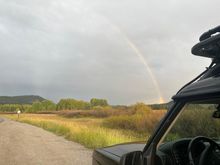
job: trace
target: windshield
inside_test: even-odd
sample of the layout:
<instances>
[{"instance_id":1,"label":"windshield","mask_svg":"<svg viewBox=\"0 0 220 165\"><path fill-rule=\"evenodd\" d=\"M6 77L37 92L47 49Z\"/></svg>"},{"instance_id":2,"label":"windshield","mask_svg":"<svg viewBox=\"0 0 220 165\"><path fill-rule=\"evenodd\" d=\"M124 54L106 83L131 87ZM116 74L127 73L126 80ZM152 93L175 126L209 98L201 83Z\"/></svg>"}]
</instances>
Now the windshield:
<instances>
[{"instance_id":1,"label":"windshield","mask_svg":"<svg viewBox=\"0 0 220 165\"><path fill-rule=\"evenodd\" d=\"M0 0L0 113L0 165L40 165L80 165L95 164L92 157L94 150L105 147L103 152L98 153L98 160L102 155L109 156L106 147L126 143L134 143L129 147L125 147L126 151L152 149L157 144L161 137L161 132L165 132L170 123L163 119L170 115L167 111L177 99L170 99L184 84L190 81L210 65L210 58L197 58L190 53L190 49L198 40L199 34L219 24L220 20L217 16L219 12L220 1L216 1L211 4L209 0L198 2L169 0L165 1L140 0L21 0ZM189 105L189 114L185 111L165 139L167 141L184 137L190 137L201 135L218 138L220 130L219 120L215 120L211 118L215 105L195 105L195 109ZM112 148L114 163L124 151L120 145L117 151ZM216 52L215 48L207 51L209 56ZM96 164L109 164L110 159L106 158L107 163L100 161ZM147 148L146 143L152 141L153 147ZM197 91L195 87L195 94L205 94ZM218 87L218 82L212 81L214 85ZM218 73L214 69L209 72Z\"/></svg>"},{"instance_id":2,"label":"windshield","mask_svg":"<svg viewBox=\"0 0 220 165\"><path fill-rule=\"evenodd\" d=\"M183 109L180 114L176 121L173 125L169 132L166 136L164 140L164 142L172 141L175 140L183 138L191 138L197 136L205 136L214 139L219 139L220 137L220 119L213 118L212 116L214 112L216 109L217 105L213 104L187 104Z\"/></svg>"}]
</instances>

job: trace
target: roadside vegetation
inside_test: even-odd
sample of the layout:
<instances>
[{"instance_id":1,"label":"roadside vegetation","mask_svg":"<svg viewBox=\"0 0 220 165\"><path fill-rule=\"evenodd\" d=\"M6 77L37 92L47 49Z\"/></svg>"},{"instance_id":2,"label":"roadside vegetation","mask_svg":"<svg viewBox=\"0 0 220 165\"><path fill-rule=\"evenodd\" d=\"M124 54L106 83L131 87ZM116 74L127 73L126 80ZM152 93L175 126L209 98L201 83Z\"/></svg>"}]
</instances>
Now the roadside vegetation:
<instances>
[{"instance_id":1,"label":"roadside vegetation","mask_svg":"<svg viewBox=\"0 0 220 165\"><path fill-rule=\"evenodd\" d=\"M14 112L16 113L18 109L24 113L30 113L53 112L63 110L89 110L93 109L96 110L105 109L110 107L107 101L108 100L102 99L92 98L89 102L81 100L73 99L61 99L56 105L53 101L47 100L35 101L31 104L12 104L4 103L0 104L0 112L9 112L13 113ZM10 102L10 100L6 101L9 102Z\"/></svg>"},{"instance_id":2,"label":"roadside vegetation","mask_svg":"<svg viewBox=\"0 0 220 165\"><path fill-rule=\"evenodd\" d=\"M147 139L158 122L166 112L166 110L154 110L150 107L142 103L138 103L134 105L128 106L110 106L105 99L92 99L88 102L72 99L62 99L56 106L54 110L49 110L55 107L51 102L47 101L39 102L28 105L30 110L25 110L18 119L17 114L5 115L7 117L11 119L30 124L40 127L44 129L52 132L58 135L64 136L66 139L74 141L80 143L89 148L94 148L101 147L127 142L142 141L146 142ZM43 110L38 110L40 108Z\"/></svg>"},{"instance_id":3,"label":"roadside vegetation","mask_svg":"<svg viewBox=\"0 0 220 165\"><path fill-rule=\"evenodd\" d=\"M161 119L165 114L170 104L163 104L147 105L143 103L139 103L129 106L112 106L108 104L107 100L103 99L92 98L89 102L73 99L62 99L56 104L48 100L44 100L40 102L35 102L32 104L0 104L0 112L4 114L8 118L37 126L54 133L63 136L67 139L80 143L89 148L94 148L103 147L120 143L139 141L146 141ZM183 137L190 137L200 135L211 137L216 137L220 129L220 121L215 119L211 120L206 118L211 116L214 109L215 111L215 106L205 105L189 105L177 121L177 122L166 138L167 141ZM16 113L20 109L22 113L19 118ZM210 125L213 125L212 130L210 130ZM6 114L8 113L15 113L13 114Z\"/></svg>"},{"instance_id":4,"label":"roadside vegetation","mask_svg":"<svg viewBox=\"0 0 220 165\"><path fill-rule=\"evenodd\" d=\"M120 143L138 141L146 141L147 136L150 136L146 133L141 134L131 130L118 129L114 129L106 127L102 124L105 119L97 118L76 118L72 119L70 118L66 118L59 116L51 114L22 114L18 120L17 115L13 114L14 115L7 115L8 118L22 122L37 126L54 133L58 135L64 136L66 139L74 141L79 143L89 148L95 148L107 146Z\"/></svg>"},{"instance_id":5,"label":"roadside vegetation","mask_svg":"<svg viewBox=\"0 0 220 165\"><path fill-rule=\"evenodd\" d=\"M185 110L182 113L172 129L171 130L169 136L168 134L168 138L175 138L190 137L194 137L199 135L214 138L220 138L219 136L220 128L220 119L214 119L212 116L213 112L217 109L212 105L213 106L207 105L209 106L203 105L204 106L198 105L189 105L191 106L186 106Z\"/></svg>"}]
</instances>

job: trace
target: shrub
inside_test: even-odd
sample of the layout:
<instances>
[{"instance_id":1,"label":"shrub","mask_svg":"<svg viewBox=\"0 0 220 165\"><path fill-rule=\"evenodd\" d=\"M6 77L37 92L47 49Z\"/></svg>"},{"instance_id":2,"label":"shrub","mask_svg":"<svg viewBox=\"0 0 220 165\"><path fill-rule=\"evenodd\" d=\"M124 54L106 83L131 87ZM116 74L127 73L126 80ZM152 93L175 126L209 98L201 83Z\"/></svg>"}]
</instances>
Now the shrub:
<instances>
[{"instance_id":1,"label":"shrub","mask_svg":"<svg viewBox=\"0 0 220 165\"><path fill-rule=\"evenodd\" d=\"M212 116L213 111L208 109L192 109L192 106L190 110L189 107L180 115L180 116L177 121L174 125L170 132L172 134L178 134L178 136L183 137L191 137L201 135L199 136L216 137L219 135L220 129L220 121L217 119L213 119Z\"/></svg>"},{"instance_id":2,"label":"shrub","mask_svg":"<svg viewBox=\"0 0 220 165\"><path fill-rule=\"evenodd\" d=\"M18 109L23 112L24 112L30 109L31 107L31 105L27 105L13 104L0 104L0 112L17 112Z\"/></svg>"},{"instance_id":3,"label":"shrub","mask_svg":"<svg viewBox=\"0 0 220 165\"><path fill-rule=\"evenodd\" d=\"M69 117L67 118L76 117L91 117L100 118L104 118L112 116L126 115L130 115L134 114L134 111L132 110L123 110L113 109L109 107L104 107L106 108L102 108L97 110L87 110L89 111L79 110L74 111L68 110L58 111L58 114L64 117Z\"/></svg>"},{"instance_id":4,"label":"shrub","mask_svg":"<svg viewBox=\"0 0 220 165\"><path fill-rule=\"evenodd\" d=\"M104 106L108 106L107 100L103 99L92 98L90 101L90 103L92 107L99 106L103 107Z\"/></svg>"},{"instance_id":5,"label":"shrub","mask_svg":"<svg viewBox=\"0 0 220 165\"><path fill-rule=\"evenodd\" d=\"M124 129L131 130L143 133L151 133L164 115L166 111L152 111L148 112L139 112L132 115L126 115L114 116L107 119L103 122L103 126L111 128L120 129Z\"/></svg>"},{"instance_id":6,"label":"shrub","mask_svg":"<svg viewBox=\"0 0 220 165\"><path fill-rule=\"evenodd\" d=\"M133 109L139 113L143 113L148 112L153 109L150 108L150 107L143 103L139 102L140 103L136 103L136 104L132 106Z\"/></svg>"},{"instance_id":7,"label":"shrub","mask_svg":"<svg viewBox=\"0 0 220 165\"><path fill-rule=\"evenodd\" d=\"M32 113L36 113L44 111L52 111L56 110L56 104L49 100L45 100L41 102L35 102L31 105L32 106L25 111L25 112Z\"/></svg>"},{"instance_id":8,"label":"shrub","mask_svg":"<svg viewBox=\"0 0 220 165\"><path fill-rule=\"evenodd\" d=\"M90 103L80 100L72 99L61 99L57 105L57 110L80 110L78 109L86 110L90 109Z\"/></svg>"}]
</instances>

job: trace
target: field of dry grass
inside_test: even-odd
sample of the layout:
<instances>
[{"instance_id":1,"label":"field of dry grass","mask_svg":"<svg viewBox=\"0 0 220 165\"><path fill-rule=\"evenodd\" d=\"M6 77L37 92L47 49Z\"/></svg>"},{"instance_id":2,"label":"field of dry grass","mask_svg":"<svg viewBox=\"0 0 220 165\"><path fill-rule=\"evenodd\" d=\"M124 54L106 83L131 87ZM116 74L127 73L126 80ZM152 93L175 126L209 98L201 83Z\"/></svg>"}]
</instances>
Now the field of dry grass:
<instances>
[{"instance_id":1,"label":"field of dry grass","mask_svg":"<svg viewBox=\"0 0 220 165\"><path fill-rule=\"evenodd\" d=\"M84 112L80 111L72 112L64 112L56 114L21 114L19 120L16 114L12 115L6 115L8 118L40 127L44 129L52 132L58 135L64 136L66 139L74 141L84 145L88 148L96 148L101 147L127 142L142 141L146 141L154 127L165 113L165 111L141 111L129 112L125 113L120 111L114 113L109 111L105 112L99 111L99 116L97 111L90 111Z\"/></svg>"}]
</instances>

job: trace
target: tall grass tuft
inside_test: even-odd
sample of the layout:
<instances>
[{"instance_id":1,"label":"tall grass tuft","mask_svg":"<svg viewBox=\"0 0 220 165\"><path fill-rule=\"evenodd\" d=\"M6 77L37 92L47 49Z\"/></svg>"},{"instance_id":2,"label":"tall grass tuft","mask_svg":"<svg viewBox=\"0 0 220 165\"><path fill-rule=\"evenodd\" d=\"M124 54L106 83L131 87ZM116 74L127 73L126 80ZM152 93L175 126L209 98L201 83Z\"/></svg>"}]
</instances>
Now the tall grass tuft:
<instances>
[{"instance_id":1,"label":"tall grass tuft","mask_svg":"<svg viewBox=\"0 0 220 165\"><path fill-rule=\"evenodd\" d=\"M103 121L103 126L110 128L121 129L130 130L135 131L139 133L146 133L150 134L154 129L164 115L165 113L165 111L138 111L133 115L126 115L114 116L107 119Z\"/></svg>"}]
</instances>

